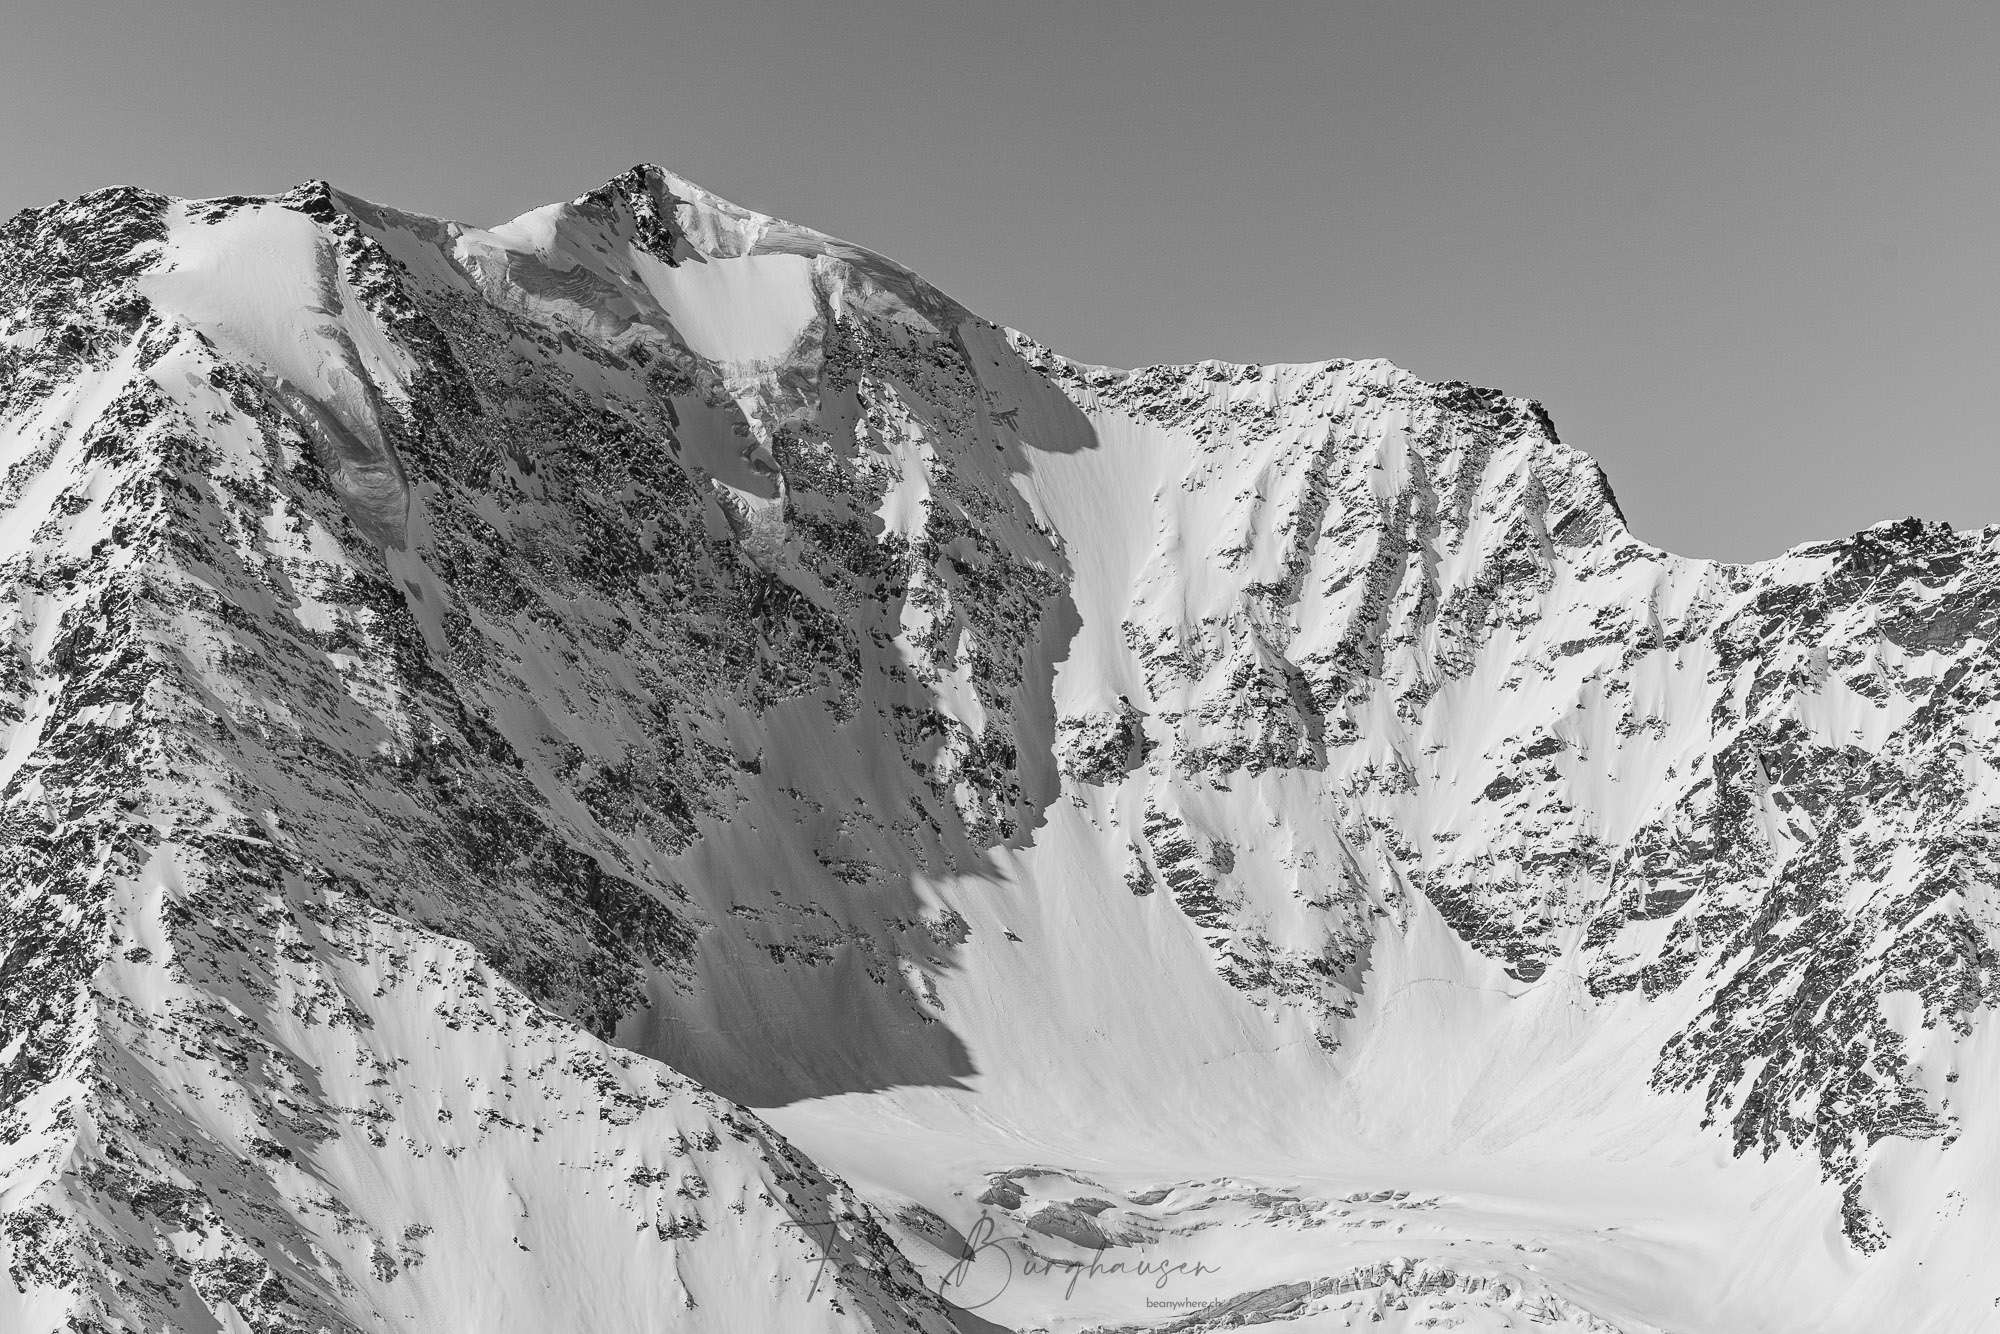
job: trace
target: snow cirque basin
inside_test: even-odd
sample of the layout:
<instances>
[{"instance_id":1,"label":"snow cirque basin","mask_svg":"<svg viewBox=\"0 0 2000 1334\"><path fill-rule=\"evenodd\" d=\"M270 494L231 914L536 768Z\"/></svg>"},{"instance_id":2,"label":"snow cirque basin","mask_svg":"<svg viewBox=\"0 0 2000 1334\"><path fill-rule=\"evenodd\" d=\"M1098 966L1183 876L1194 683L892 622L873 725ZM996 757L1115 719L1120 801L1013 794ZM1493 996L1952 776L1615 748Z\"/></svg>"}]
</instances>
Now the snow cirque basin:
<instances>
[{"instance_id":1,"label":"snow cirque basin","mask_svg":"<svg viewBox=\"0 0 2000 1334\"><path fill-rule=\"evenodd\" d=\"M315 182L281 196L179 201L125 188L30 211L0 227L0 562L9 650L0 665L0 807L11 892L0 920L0 1329L49 1330L773 1331L1555 1330L1621 1334L2000 1330L1993 1009L2000 995L1996 536L1902 520L1746 567L1671 556L1631 537L1603 476L1532 401L1366 361L1113 369L1081 365L978 317L892 261L640 167L581 197L484 229L379 207Z\"/></svg>"}]
</instances>

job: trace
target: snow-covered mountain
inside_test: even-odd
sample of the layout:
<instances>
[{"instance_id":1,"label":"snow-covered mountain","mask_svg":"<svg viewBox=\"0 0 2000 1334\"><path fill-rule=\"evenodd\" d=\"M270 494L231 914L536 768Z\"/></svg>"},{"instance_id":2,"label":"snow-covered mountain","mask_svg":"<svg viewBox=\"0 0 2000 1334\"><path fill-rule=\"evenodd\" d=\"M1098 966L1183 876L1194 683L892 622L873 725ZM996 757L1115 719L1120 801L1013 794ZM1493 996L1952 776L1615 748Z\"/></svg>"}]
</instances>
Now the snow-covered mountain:
<instances>
[{"instance_id":1,"label":"snow-covered mountain","mask_svg":"<svg viewBox=\"0 0 2000 1334\"><path fill-rule=\"evenodd\" d=\"M278 197L180 201L122 188L28 212L0 227L0 820L1 1329L27 1331L1198 1331L1266 1321L1283 1330L1948 1331L2000 1329L1988 1240L2000 1227L2000 773L2000 537L1904 521L1744 567L1669 556L1630 536L1602 475L1533 402L1367 362L1104 370L987 323L891 261L644 168L488 231L390 210L315 183Z\"/></svg>"}]
</instances>

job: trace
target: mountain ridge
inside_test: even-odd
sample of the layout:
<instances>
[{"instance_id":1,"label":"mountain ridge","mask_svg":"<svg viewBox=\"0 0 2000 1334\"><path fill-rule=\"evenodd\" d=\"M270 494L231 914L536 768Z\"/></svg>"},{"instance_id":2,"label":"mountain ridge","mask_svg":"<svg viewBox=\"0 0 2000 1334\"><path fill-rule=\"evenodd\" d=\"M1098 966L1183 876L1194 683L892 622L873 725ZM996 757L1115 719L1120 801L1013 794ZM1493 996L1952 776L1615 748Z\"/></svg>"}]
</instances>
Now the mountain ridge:
<instances>
[{"instance_id":1,"label":"mountain ridge","mask_svg":"<svg viewBox=\"0 0 2000 1334\"><path fill-rule=\"evenodd\" d=\"M964 1310L1065 1329L1145 1318L1144 1285L1020 1281L978 1304L962 1269L980 1226L1045 1261L1134 1253L1218 1262L1210 1321L1253 1289L1307 1329L1441 1312L1510 1329L1531 1286L1588 1328L1855 1328L1961 1328L1979 1310L1978 1211L1984 1016L2000 998L1992 904L1994 535L1901 521L1746 566L1675 557L1632 538L1601 470L1530 401L1364 361L1098 369L987 323L891 261L645 168L488 230L381 208L314 181L285 194L188 202L117 188L0 224L0 416L12 635L0 801L13 838L0 1022L11 1161L1 1206L19 1328L538 1328L567 1308L601 1328L973 1329ZM1321 1282L1392 1255L1454 1278Z\"/></svg>"}]
</instances>

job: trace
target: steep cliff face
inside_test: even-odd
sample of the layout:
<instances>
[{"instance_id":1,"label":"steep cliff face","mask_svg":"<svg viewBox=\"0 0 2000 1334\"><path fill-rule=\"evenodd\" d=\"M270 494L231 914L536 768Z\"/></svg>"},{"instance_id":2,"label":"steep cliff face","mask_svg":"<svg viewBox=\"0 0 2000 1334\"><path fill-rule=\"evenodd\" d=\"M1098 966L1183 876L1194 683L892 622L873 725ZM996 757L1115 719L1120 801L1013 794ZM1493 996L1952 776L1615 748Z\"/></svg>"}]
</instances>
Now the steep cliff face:
<instances>
[{"instance_id":1,"label":"steep cliff face","mask_svg":"<svg viewBox=\"0 0 2000 1334\"><path fill-rule=\"evenodd\" d=\"M1528 401L1366 362L1109 370L1079 365L977 317L879 255L736 207L650 166L489 231L395 212L314 183L280 197L182 201L121 189L21 215L0 230L0 576L10 588L0 686L8 891L0 921L0 1170L9 1329L939 1329L1287 1319L1311 1329L1449 1316L1477 1327L1963 1329L1992 1314L1976 1240L2000 1215L1990 1194L1988 1013L1999 999L1993 878L1995 538L1903 522L1743 568L1668 556L1629 536L1601 473ZM1074 1268L1103 1255L1183 1266L1176 1314L1143 1274Z\"/></svg>"},{"instance_id":2,"label":"steep cliff face","mask_svg":"<svg viewBox=\"0 0 2000 1334\"><path fill-rule=\"evenodd\" d=\"M7 240L10 655L6 1013L8 1328L504 1329L705 1327L946 1330L942 1306L848 1192L752 1116L666 1068L600 1041L654 970L685 970L694 926L674 885L633 864L687 841L697 784L730 762L675 732L673 672L725 680L755 707L786 692L784 651L811 623L730 566L722 605L673 619L660 551L677 540L708 553L690 483L662 451L627 449L632 429L556 394L481 401L454 348L402 292L400 270L317 188L280 199L186 204L120 191L15 220ZM512 468L526 492L560 497L504 530L482 520L455 479ZM592 600L620 569L653 600ZM530 402L517 432L453 437ZM599 424L591 450L563 454L549 436Z\"/></svg>"},{"instance_id":3,"label":"steep cliff face","mask_svg":"<svg viewBox=\"0 0 2000 1334\"><path fill-rule=\"evenodd\" d=\"M1996 538L1903 521L1747 568L1674 558L1630 537L1596 465L1558 442L1539 407L1466 386L1429 386L1385 365L1159 368L1127 375L1078 368L1044 355L1037 362L1097 420L1137 430L1157 483L1125 519L1148 550L1116 613L1136 697L1146 699L1163 748L1148 774L1142 844L1231 981L1347 1013L1360 986L1337 982L1405 892L1420 892L1458 937L1526 985L1558 967L1594 996L1686 994L1699 1009L1661 1054L1654 1082L1699 1089L1740 1148L1815 1145L1829 1171L1852 1185L1877 1140L1950 1136L1949 1110L1923 1094L1918 1048L1940 1031L1964 1036L1995 1000L1993 820L1992 676ZM1323 819L1342 824L1344 866L1318 888L1331 900L1282 920L1259 888L1282 873L1220 849L1228 833L1175 818L1179 793L1193 785L1276 770L1310 771ZM1875 1244L1856 1190L1849 1193L1850 1234ZM1270 946L1272 922L1304 949Z\"/></svg>"}]
</instances>

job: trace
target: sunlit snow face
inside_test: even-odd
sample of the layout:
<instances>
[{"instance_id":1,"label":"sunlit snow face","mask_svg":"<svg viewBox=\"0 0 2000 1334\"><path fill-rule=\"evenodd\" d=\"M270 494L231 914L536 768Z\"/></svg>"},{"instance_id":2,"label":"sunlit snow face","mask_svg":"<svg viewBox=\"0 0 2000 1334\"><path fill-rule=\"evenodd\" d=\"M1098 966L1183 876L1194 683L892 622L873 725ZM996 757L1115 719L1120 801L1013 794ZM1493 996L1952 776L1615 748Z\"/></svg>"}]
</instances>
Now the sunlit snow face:
<instances>
[{"instance_id":1,"label":"sunlit snow face","mask_svg":"<svg viewBox=\"0 0 2000 1334\"><path fill-rule=\"evenodd\" d=\"M566 204L536 211L488 232L464 231L458 245L463 258L486 276L489 289L615 345L633 324L672 333L696 354L728 370L747 371L784 360L819 312L812 257L793 253L709 253L684 245L671 264L609 231L603 220Z\"/></svg>"},{"instance_id":2,"label":"sunlit snow face","mask_svg":"<svg viewBox=\"0 0 2000 1334\"><path fill-rule=\"evenodd\" d=\"M1983 1273L1990 1135L1987 904L1990 543L1902 527L1751 569L1685 561L1631 540L1593 469L1524 402L1371 364L1085 368L969 319L884 260L687 195L665 245L657 173L628 183L488 232L374 213L359 234L323 195L178 210L146 287L162 319L52 388L0 429L13 520L0 533L14 583L6 814L25 902L44 892L50 839L106 853L52 860L131 945L85 941L106 1080L144 1066L143 1095L89 1105L95 1143L146 1141L115 1164L72 1135L41 1158L54 1199L180 1200L212 1185L213 1234L105 1208L154 1287L264 1273L252 1255L333 1256L346 1285L311 1286L326 1302L429 1303L485 1327L861 1330L858 1303L814 1305L822 1278L885 1273L918 1311L903 1261L833 1200L844 1189L672 1069L758 1107L893 1215L922 1275L1020 1327L1157 1324L1153 1275L1216 1280L1186 1297L1329 1327L1605 1330L1585 1304L1638 1328L1840 1328L1857 1284L1877 1329L1922 1260ZM138 784L120 772L134 737L168 757ZM1882 1218L1896 1242L1863 1265L1849 1248ZM157 1101L183 1140L132 1129Z\"/></svg>"}]
</instances>

